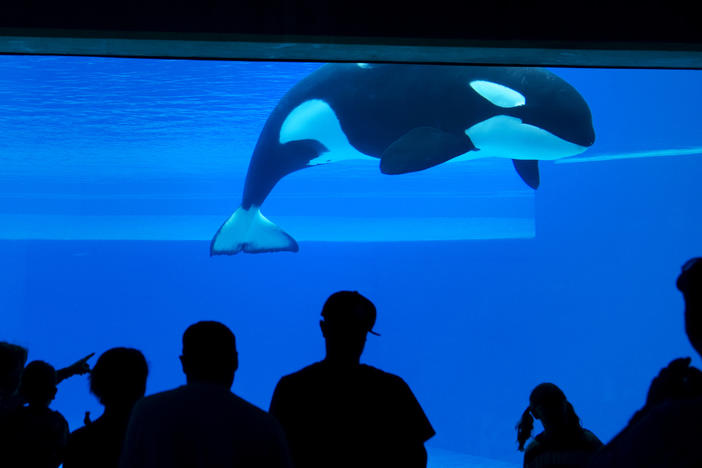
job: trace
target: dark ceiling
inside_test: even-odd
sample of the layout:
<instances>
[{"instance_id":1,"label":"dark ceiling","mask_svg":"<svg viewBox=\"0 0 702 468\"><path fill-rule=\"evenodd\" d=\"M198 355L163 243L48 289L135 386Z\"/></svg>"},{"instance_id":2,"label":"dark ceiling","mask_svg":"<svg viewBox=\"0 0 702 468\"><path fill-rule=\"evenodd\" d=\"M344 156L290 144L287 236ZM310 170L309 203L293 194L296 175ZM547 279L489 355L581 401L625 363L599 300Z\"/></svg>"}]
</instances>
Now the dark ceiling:
<instances>
[{"instance_id":1,"label":"dark ceiling","mask_svg":"<svg viewBox=\"0 0 702 468\"><path fill-rule=\"evenodd\" d=\"M61 1L32 0L24 2L4 2L0 10L0 53L49 53L274 59L367 60L513 63L588 66L648 66L702 68L702 29L698 24L694 2L668 1L544 1L348 0L255 0L233 1L206 0L136 1Z\"/></svg>"}]
</instances>

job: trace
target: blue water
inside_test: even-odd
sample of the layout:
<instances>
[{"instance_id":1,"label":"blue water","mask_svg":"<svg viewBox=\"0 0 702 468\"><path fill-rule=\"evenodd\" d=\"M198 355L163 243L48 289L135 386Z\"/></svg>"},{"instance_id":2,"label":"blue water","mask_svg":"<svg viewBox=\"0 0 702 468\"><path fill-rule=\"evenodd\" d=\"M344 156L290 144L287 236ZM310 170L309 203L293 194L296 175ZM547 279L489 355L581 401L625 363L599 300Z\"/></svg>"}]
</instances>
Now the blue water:
<instances>
[{"instance_id":1,"label":"blue water","mask_svg":"<svg viewBox=\"0 0 702 468\"><path fill-rule=\"evenodd\" d=\"M217 319L229 325L237 335L241 361L233 391L266 409L277 378L323 357L323 341L317 325L322 302L336 289L357 289L377 303L379 337L369 337L364 361L404 377L414 391L438 433L428 444L433 467L519 465L514 427L535 384L550 380L563 388L585 425L606 442L643 403L650 378L674 356L695 355L682 333L682 300L673 285L681 262L702 252L702 226L698 209L702 196L702 133L702 71L553 69L583 94L592 111L597 141L582 157L590 162L541 164L541 186L535 193L520 180L508 160L483 160L445 165L408 176L382 176L374 163L348 162L305 170L282 179L263 207L265 214L301 240L301 252L209 258L209 237L238 206L249 157L266 118L280 96L320 64L4 56L0 66L0 338L28 346L31 359L45 359L61 367L88 353L120 345L141 348L150 363L148 394L183 383L178 360L182 330L197 319ZM65 415L72 428L80 427L84 411L101 412L82 377L62 383L54 407Z\"/></svg>"}]
</instances>

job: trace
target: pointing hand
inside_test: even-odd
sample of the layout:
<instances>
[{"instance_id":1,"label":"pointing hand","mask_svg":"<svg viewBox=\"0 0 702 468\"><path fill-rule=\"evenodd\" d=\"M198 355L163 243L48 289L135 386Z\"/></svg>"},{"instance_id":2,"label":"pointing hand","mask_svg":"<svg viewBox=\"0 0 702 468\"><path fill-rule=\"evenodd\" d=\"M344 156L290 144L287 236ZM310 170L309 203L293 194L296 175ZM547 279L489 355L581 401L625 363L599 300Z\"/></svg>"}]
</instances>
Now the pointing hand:
<instances>
[{"instance_id":1,"label":"pointing hand","mask_svg":"<svg viewBox=\"0 0 702 468\"><path fill-rule=\"evenodd\" d=\"M86 356L72 364L68 367L73 375L82 375L90 372L90 366L87 361L96 354L95 353L91 353Z\"/></svg>"}]
</instances>

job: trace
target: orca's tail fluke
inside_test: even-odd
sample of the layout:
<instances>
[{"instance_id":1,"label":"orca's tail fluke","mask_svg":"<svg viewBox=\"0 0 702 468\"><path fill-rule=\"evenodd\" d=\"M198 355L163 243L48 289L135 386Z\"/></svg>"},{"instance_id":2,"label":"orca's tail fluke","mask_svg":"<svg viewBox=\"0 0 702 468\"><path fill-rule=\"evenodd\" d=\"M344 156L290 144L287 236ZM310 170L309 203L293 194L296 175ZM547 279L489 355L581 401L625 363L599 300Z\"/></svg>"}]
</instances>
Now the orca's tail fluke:
<instances>
[{"instance_id":1,"label":"orca's tail fluke","mask_svg":"<svg viewBox=\"0 0 702 468\"><path fill-rule=\"evenodd\" d=\"M249 253L256 253L282 251L298 252L299 248L296 240L262 215L257 206L252 205L247 209L240 207L219 229L212 240L210 246L210 255L232 255L242 251Z\"/></svg>"}]
</instances>

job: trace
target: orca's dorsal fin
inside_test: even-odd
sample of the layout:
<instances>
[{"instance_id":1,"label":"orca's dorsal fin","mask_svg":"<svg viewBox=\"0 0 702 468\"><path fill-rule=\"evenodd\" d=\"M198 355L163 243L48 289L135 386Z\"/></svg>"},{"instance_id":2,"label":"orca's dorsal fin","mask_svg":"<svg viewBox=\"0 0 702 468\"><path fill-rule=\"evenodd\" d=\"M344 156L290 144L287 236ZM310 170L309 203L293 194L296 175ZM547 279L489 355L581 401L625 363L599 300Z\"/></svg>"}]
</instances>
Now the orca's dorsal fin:
<instances>
[{"instance_id":1,"label":"orca's dorsal fin","mask_svg":"<svg viewBox=\"0 0 702 468\"><path fill-rule=\"evenodd\" d=\"M476 149L468 135L457 135L432 127L418 127L408 132L391 144L381 155L380 168L383 174L401 174L423 170L437 165Z\"/></svg>"},{"instance_id":2,"label":"orca's dorsal fin","mask_svg":"<svg viewBox=\"0 0 702 468\"><path fill-rule=\"evenodd\" d=\"M540 178L538 164L538 160L520 160L514 159L513 163L516 170L524 182L530 187L534 189L538 189L540 182Z\"/></svg>"}]
</instances>

